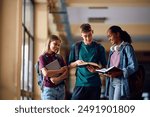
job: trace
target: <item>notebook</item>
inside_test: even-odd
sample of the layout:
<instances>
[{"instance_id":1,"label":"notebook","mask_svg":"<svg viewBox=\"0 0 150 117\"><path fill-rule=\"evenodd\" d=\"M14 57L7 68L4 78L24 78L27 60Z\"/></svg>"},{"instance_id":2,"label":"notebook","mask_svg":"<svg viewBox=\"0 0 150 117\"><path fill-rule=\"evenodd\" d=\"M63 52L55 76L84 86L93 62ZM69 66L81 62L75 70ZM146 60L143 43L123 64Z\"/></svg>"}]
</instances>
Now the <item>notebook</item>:
<instances>
[{"instance_id":1,"label":"notebook","mask_svg":"<svg viewBox=\"0 0 150 117\"><path fill-rule=\"evenodd\" d=\"M57 59L51 62L45 66L48 70L57 70L61 68L61 67Z\"/></svg>"}]
</instances>

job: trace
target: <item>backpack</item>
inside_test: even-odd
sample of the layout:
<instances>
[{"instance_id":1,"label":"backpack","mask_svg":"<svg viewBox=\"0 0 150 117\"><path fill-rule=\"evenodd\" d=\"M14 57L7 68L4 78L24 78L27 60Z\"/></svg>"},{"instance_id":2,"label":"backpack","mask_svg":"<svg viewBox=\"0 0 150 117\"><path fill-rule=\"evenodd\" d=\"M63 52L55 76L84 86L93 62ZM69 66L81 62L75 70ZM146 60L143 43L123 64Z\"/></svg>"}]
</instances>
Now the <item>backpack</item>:
<instances>
[{"instance_id":1,"label":"backpack","mask_svg":"<svg viewBox=\"0 0 150 117\"><path fill-rule=\"evenodd\" d=\"M142 99L143 88L144 86L145 74L145 70L143 66L142 65L138 65L138 70L134 73L128 77L129 86L130 90L130 99L136 100L141 99Z\"/></svg>"},{"instance_id":2,"label":"backpack","mask_svg":"<svg viewBox=\"0 0 150 117\"><path fill-rule=\"evenodd\" d=\"M37 79L38 85L42 91L43 88L44 80L44 77L41 70L39 68L39 61L37 61L35 65L35 68L37 76L36 75ZM48 62L47 58L48 59L45 55L43 56L46 62Z\"/></svg>"},{"instance_id":3,"label":"backpack","mask_svg":"<svg viewBox=\"0 0 150 117\"><path fill-rule=\"evenodd\" d=\"M138 65L138 70L129 76L128 79L129 86L130 92L130 98L131 100L135 100L142 99L143 88L144 86L145 74L145 70L143 66L142 65ZM127 56L125 51L124 53L126 57L127 60Z\"/></svg>"},{"instance_id":4,"label":"backpack","mask_svg":"<svg viewBox=\"0 0 150 117\"><path fill-rule=\"evenodd\" d=\"M41 70L39 68L39 61L37 61L35 65L36 75L37 73L37 78L38 86L39 86L42 91L43 89L44 81L44 77ZM58 61L60 64L61 65L62 58L58 53L57 55L56 53L55 58L59 60ZM45 55L43 55L45 61L48 65L48 57Z\"/></svg>"}]
</instances>

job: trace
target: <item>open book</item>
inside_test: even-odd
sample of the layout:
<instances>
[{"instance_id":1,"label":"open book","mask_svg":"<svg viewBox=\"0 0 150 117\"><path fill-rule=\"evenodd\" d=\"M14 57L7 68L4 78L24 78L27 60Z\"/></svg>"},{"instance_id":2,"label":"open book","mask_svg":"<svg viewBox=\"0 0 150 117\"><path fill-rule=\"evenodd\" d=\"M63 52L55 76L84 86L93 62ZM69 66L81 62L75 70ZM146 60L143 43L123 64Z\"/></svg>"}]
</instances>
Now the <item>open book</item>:
<instances>
[{"instance_id":1,"label":"open book","mask_svg":"<svg viewBox=\"0 0 150 117\"><path fill-rule=\"evenodd\" d=\"M97 69L96 71L100 73L107 74L109 72L114 72L115 70L115 72L119 71L117 72L121 71L122 71L122 70L114 66L107 68Z\"/></svg>"},{"instance_id":2,"label":"open book","mask_svg":"<svg viewBox=\"0 0 150 117\"><path fill-rule=\"evenodd\" d=\"M78 65L78 67L79 67L92 66L97 69L101 69L101 65L96 64L98 63L90 62L84 62Z\"/></svg>"},{"instance_id":3,"label":"open book","mask_svg":"<svg viewBox=\"0 0 150 117\"><path fill-rule=\"evenodd\" d=\"M51 62L45 66L48 70L57 70L61 68L61 67L57 59Z\"/></svg>"}]
</instances>

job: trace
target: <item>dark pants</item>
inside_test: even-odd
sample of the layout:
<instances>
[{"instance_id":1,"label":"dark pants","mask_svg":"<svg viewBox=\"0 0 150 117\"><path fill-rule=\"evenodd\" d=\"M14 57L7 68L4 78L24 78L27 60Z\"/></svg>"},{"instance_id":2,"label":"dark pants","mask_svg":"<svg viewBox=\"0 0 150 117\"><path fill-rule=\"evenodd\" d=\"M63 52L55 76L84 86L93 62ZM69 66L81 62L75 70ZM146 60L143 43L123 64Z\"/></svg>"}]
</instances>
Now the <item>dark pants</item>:
<instances>
[{"instance_id":1,"label":"dark pants","mask_svg":"<svg viewBox=\"0 0 150 117\"><path fill-rule=\"evenodd\" d=\"M100 87L93 87L95 86L91 87L90 85L90 87L76 86L75 86L72 96L72 98L70 99L75 100L99 100L100 99L101 89Z\"/></svg>"}]
</instances>

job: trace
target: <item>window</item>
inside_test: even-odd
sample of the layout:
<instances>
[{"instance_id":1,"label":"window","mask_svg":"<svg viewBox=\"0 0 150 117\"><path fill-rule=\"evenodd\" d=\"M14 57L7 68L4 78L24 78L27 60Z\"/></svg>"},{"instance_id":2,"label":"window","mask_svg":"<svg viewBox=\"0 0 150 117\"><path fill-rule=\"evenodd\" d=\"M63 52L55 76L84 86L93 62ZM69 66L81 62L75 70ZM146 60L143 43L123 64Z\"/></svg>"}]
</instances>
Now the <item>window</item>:
<instances>
[{"instance_id":1,"label":"window","mask_svg":"<svg viewBox=\"0 0 150 117\"><path fill-rule=\"evenodd\" d=\"M33 23L34 19L33 14L34 5L32 0L22 0L22 37L23 41L22 46L22 65L21 82L21 96L20 98L24 100L28 100L33 99L33 48L34 34Z\"/></svg>"}]
</instances>

